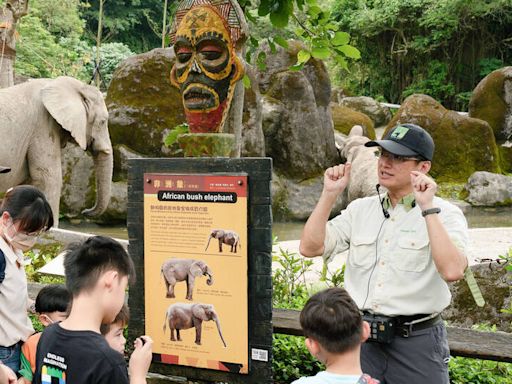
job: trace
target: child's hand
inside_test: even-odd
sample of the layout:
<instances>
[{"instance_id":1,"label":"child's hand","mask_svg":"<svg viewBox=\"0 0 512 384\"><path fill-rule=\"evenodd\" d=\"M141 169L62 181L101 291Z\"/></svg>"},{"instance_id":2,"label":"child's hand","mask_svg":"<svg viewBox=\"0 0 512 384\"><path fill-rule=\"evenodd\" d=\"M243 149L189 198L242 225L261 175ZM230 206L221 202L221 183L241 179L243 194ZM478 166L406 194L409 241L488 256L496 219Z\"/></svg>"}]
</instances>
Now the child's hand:
<instances>
[{"instance_id":1,"label":"child's hand","mask_svg":"<svg viewBox=\"0 0 512 384\"><path fill-rule=\"evenodd\" d=\"M134 345L135 349L130 357L129 366L130 384L140 383L146 383L145 379L152 359L152 348L153 340L149 336L145 335L138 338L134 341Z\"/></svg>"},{"instance_id":2,"label":"child's hand","mask_svg":"<svg viewBox=\"0 0 512 384\"><path fill-rule=\"evenodd\" d=\"M0 384L16 384L17 382L17 377L15 373L7 366L1 363L0 364Z\"/></svg>"}]
</instances>

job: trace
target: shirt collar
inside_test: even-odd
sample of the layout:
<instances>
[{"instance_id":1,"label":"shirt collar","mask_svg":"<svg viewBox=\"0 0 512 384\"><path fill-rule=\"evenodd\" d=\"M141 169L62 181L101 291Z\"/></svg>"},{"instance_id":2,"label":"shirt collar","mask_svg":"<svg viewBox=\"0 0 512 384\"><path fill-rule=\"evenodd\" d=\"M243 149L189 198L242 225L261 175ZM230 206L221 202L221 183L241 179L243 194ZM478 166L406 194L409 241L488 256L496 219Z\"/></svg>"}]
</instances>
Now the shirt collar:
<instances>
[{"instance_id":1,"label":"shirt collar","mask_svg":"<svg viewBox=\"0 0 512 384\"><path fill-rule=\"evenodd\" d=\"M1 235L0 237L0 248L3 252L6 258L7 258L13 263L17 261L20 265L24 265L24 256L22 251L18 250L14 251L4 239Z\"/></svg>"},{"instance_id":2,"label":"shirt collar","mask_svg":"<svg viewBox=\"0 0 512 384\"><path fill-rule=\"evenodd\" d=\"M397 204L402 204L407 212L416 206L414 195L411 191L411 193L403 197L399 200ZM383 200L383 205L385 209L389 209L392 207L390 199L388 194L386 193Z\"/></svg>"}]
</instances>

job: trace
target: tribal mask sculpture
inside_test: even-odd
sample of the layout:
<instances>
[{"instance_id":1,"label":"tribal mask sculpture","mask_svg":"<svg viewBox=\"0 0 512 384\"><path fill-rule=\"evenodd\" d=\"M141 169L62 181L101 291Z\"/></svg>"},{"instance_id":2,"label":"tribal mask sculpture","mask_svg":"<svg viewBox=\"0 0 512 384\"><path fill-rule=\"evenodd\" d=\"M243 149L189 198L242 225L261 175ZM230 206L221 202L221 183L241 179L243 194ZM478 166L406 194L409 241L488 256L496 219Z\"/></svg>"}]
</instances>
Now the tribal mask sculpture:
<instances>
[{"instance_id":1,"label":"tribal mask sculpture","mask_svg":"<svg viewBox=\"0 0 512 384\"><path fill-rule=\"evenodd\" d=\"M232 99L235 83L244 76L244 67L237 53L246 37L247 25L239 5L233 0L184 0L179 5L171 30L171 40L174 45L176 61L171 71L171 83L180 89L185 113L191 133L216 133L221 131Z\"/></svg>"}]
</instances>

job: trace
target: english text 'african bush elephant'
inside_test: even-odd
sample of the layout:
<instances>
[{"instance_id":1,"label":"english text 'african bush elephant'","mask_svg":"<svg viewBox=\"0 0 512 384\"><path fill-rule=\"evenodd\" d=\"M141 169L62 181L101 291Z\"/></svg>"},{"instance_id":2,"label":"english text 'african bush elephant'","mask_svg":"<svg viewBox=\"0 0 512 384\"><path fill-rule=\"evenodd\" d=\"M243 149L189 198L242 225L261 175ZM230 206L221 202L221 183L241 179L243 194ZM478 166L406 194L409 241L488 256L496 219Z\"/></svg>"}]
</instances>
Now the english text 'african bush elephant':
<instances>
[{"instance_id":1,"label":"english text 'african bush elephant'","mask_svg":"<svg viewBox=\"0 0 512 384\"><path fill-rule=\"evenodd\" d=\"M240 246L240 239L239 235L235 232L231 230L217 229L211 230L205 250L207 250L211 239L213 238L218 239L219 245L219 252L222 252L222 243L232 246L230 251L236 253L237 251L237 247Z\"/></svg>"},{"instance_id":2,"label":"english text 'african bush elephant'","mask_svg":"<svg viewBox=\"0 0 512 384\"><path fill-rule=\"evenodd\" d=\"M162 265L161 270L166 286L166 298L175 298L174 287L177 282L186 281L187 289L186 299L192 300L195 278L203 275L208 277L206 282L209 286L213 284L213 273L209 266L202 260L188 259L168 259Z\"/></svg>"},{"instance_id":3,"label":"english text 'african bush elephant'","mask_svg":"<svg viewBox=\"0 0 512 384\"><path fill-rule=\"evenodd\" d=\"M195 304L179 303L174 304L170 305L166 312L163 327L163 331L165 335L167 322L168 322L171 334L169 339L172 341L176 341L174 330L176 330L177 341L181 341L180 330L195 327L196 333L195 343L201 346L201 338L202 322L211 320L215 321L219 335L225 348L227 346L222 334L218 317L212 304L205 304L197 303Z\"/></svg>"},{"instance_id":4,"label":"english text 'african bush elephant'","mask_svg":"<svg viewBox=\"0 0 512 384\"><path fill-rule=\"evenodd\" d=\"M93 152L96 175L96 185L97 193L95 206L82 212L88 216L100 215L106 208L110 199L113 162L113 152L108 130L108 112L101 93L97 88L85 84L71 77L59 77L55 79L38 79L0 90L0 164L11 167L11 173L0 179L0 190L4 191L9 187L24 183L32 184L40 189L46 196L51 206L56 225L59 217L59 205L62 183L61 149L71 136L83 150L89 149Z\"/></svg>"}]
</instances>

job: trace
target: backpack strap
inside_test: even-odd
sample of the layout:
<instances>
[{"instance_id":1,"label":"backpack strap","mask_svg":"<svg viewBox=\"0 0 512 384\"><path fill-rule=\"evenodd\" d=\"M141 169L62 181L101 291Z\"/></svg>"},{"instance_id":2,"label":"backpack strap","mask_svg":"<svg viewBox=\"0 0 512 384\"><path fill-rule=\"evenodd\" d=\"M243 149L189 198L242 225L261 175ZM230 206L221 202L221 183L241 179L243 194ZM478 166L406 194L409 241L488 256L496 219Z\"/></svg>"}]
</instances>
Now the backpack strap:
<instances>
[{"instance_id":1,"label":"backpack strap","mask_svg":"<svg viewBox=\"0 0 512 384\"><path fill-rule=\"evenodd\" d=\"M5 277L6 262L5 257L5 256L2 250L0 250L0 284L2 283Z\"/></svg>"}]
</instances>

